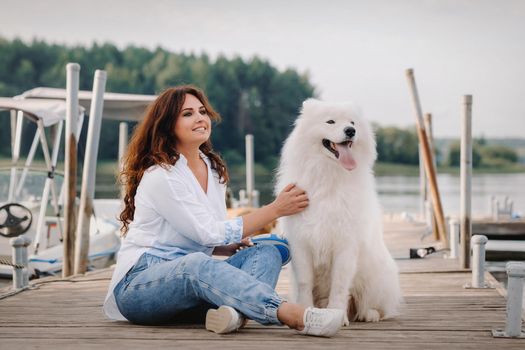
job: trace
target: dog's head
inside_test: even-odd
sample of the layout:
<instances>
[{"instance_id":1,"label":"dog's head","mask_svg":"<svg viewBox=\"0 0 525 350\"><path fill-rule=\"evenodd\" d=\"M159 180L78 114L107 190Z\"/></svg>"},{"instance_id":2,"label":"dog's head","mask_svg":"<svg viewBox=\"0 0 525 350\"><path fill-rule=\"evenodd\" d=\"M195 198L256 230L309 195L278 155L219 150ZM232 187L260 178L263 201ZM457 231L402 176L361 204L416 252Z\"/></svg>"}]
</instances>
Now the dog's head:
<instances>
[{"instance_id":1,"label":"dog's head","mask_svg":"<svg viewBox=\"0 0 525 350\"><path fill-rule=\"evenodd\" d=\"M361 117L359 110L352 103L330 103L308 98L303 104L301 114L296 122L296 127L303 137L307 147L312 147L306 152L319 152L349 171L359 167L372 167L376 157L375 141L373 132L369 123Z\"/></svg>"}]
</instances>

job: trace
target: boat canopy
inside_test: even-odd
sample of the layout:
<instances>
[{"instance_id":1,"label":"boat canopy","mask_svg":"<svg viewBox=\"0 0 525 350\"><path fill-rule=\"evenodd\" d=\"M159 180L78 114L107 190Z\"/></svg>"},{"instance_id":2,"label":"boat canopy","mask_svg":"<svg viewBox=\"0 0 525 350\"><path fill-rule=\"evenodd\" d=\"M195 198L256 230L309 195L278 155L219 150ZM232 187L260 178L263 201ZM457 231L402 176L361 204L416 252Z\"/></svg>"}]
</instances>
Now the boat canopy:
<instances>
[{"instance_id":1,"label":"boat canopy","mask_svg":"<svg viewBox=\"0 0 525 350\"><path fill-rule=\"evenodd\" d=\"M146 108L151 102L155 100L157 96L153 95L127 94L121 93L104 92L103 118L108 119L124 121L139 121L142 117ZM66 100L66 90L56 88L38 87L27 91L16 97L18 98L29 99L41 99ZM78 92L79 104L89 112L92 98L92 92L82 90Z\"/></svg>"},{"instance_id":2,"label":"boat canopy","mask_svg":"<svg viewBox=\"0 0 525 350\"><path fill-rule=\"evenodd\" d=\"M65 100L53 99L49 99L45 100L41 99L24 99L0 97L0 110L12 110L21 111L36 122L41 119L44 126L47 127L55 124L62 120L65 120L66 112L66 104ZM84 114L84 108L79 105L79 122L81 122Z\"/></svg>"}]
</instances>

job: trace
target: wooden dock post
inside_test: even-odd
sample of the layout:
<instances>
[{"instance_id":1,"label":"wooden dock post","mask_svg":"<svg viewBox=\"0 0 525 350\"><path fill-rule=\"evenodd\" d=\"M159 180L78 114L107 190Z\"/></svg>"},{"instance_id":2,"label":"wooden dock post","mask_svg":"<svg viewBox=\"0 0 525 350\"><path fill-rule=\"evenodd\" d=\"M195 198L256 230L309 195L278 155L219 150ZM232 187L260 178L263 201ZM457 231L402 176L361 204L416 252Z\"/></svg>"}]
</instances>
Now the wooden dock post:
<instances>
[{"instance_id":1,"label":"wooden dock post","mask_svg":"<svg viewBox=\"0 0 525 350\"><path fill-rule=\"evenodd\" d=\"M419 160L419 171L420 193L420 214L423 222L427 222L428 218L426 210L426 204L428 199L427 176L425 172L423 148L420 142L418 146Z\"/></svg>"},{"instance_id":2,"label":"wooden dock post","mask_svg":"<svg viewBox=\"0 0 525 350\"><path fill-rule=\"evenodd\" d=\"M435 158L435 152L433 135L432 122L432 116L430 113L426 113L424 117L424 123L429 145L429 148L431 152L433 161L432 163L435 173L437 173L437 162ZM428 217L427 219L430 224L430 228L432 229L434 239L439 240L439 231L437 223L436 218L432 211L432 199L429 194L428 187L428 182L425 178L425 199L426 203L430 209L428 211Z\"/></svg>"},{"instance_id":3,"label":"wooden dock post","mask_svg":"<svg viewBox=\"0 0 525 350\"><path fill-rule=\"evenodd\" d=\"M461 244L460 253L460 266L467 269L471 267L470 258L470 244L472 232L471 213L471 189L472 167L472 133L471 129L472 119L472 95L465 95L463 98L463 108L461 128L461 151L460 174L460 184L461 188L460 197L460 240Z\"/></svg>"},{"instance_id":4,"label":"wooden dock post","mask_svg":"<svg viewBox=\"0 0 525 350\"><path fill-rule=\"evenodd\" d=\"M96 69L94 77L92 99L89 117L88 131L86 145L86 151L83 170L81 193L76 236L74 273L77 274L85 273L87 269L90 236L90 221L93 211L93 202L95 189L96 169L102 114L104 98L104 94L107 77L106 71Z\"/></svg>"},{"instance_id":5,"label":"wooden dock post","mask_svg":"<svg viewBox=\"0 0 525 350\"><path fill-rule=\"evenodd\" d=\"M67 74L66 91L66 121L65 144L65 172L64 179L66 190L64 201L64 235L63 244L64 250L63 259L62 276L67 277L73 274L75 233L76 225L76 212L75 208L76 188L77 156L77 139L76 135L79 104L78 102L79 80L80 65L76 63L68 63L66 67Z\"/></svg>"},{"instance_id":6,"label":"wooden dock post","mask_svg":"<svg viewBox=\"0 0 525 350\"><path fill-rule=\"evenodd\" d=\"M128 145L128 123L126 122L120 122L119 127L119 144L118 153L119 169L119 173L123 170L125 153ZM121 199L124 199L125 193L125 186L121 184L120 189L120 195Z\"/></svg>"},{"instance_id":7,"label":"wooden dock post","mask_svg":"<svg viewBox=\"0 0 525 350\"><path fill-rule=\"evenodd\" d=\"M246 159L246 191L248 206L253 207L254 205L253 195L254 187L254 140L253 135L249 134L245 135Z\"/></svg>"},{"instance_id":8,"label":"wooden dock post","mask_svg":"<svg viewBox=\"0 0 525 350\"><path fill-rule=\"evenodd\" d=\"M437 221L439 237L445 248L448 248L448 244L447 231L445 223L445 219L442 207L436 175L433 166L433 157L428 142L428 138L424 125L422 111L420 103L416 84L413 69L406 69L406 75L410 90L417 122L416 124L419 141L422 146L424 159L425 171L428 177L434 212Z\"/></svg>"}]
</instances>

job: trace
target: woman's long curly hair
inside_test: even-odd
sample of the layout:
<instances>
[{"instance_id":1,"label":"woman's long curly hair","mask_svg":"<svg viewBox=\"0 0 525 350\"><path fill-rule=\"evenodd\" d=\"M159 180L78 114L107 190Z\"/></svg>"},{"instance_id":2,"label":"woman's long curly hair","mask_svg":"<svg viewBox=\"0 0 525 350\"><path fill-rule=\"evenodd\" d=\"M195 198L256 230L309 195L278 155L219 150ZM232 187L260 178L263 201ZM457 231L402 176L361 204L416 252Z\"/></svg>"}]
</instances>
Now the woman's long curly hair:
<instances>
[{"instance_id":1,"label":"woman's long curly hair","mask_svg":"<svg viewBox=\"0 0 525 350\"><path fill-rule=\"evenodd\" d=\"M135 193L145 171L152 166L157 165L165 168L175 165L180 156L176 149L177 141L175 134L175 127L187 94L195 96L204 106L211 120L215 122L220 121L220 116L212 107L203 91L190 85L169 88L160 94L156 100L150 104L142 121L138 124L133 133L125 156L123 160L123 169L119 176L120 183L125 186L124 204L125 206L118 219L122 222L121 232L124 237L127 233L130 222L133 221L135 208ZM221 183L226 183L229 179L226 165L219 155L214 154L210 139L200 146L200 150L210 159L212 168L218 173Z\"/></svg>"}]
</instances>

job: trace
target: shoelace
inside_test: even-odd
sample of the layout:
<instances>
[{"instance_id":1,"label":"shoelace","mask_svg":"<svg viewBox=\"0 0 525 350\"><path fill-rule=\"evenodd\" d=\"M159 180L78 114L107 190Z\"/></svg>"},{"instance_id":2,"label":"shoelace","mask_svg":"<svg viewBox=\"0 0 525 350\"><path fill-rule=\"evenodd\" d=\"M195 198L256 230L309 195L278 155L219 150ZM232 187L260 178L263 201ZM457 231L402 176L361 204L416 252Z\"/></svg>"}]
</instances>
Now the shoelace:
<instances>
[{"instance_id":1,"label":"shoelace","mask_svg":"<svg viewBox=\"0 0 525 350\"><path fill-rule=\"evenodd\" d=\"M323 313L319 313L314 310L311 309L307 312L306 317L306 321L305 323L310 327L321 327L325 322L325 316L327 316Z\"/></svg>"}]
</instances>

